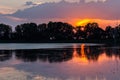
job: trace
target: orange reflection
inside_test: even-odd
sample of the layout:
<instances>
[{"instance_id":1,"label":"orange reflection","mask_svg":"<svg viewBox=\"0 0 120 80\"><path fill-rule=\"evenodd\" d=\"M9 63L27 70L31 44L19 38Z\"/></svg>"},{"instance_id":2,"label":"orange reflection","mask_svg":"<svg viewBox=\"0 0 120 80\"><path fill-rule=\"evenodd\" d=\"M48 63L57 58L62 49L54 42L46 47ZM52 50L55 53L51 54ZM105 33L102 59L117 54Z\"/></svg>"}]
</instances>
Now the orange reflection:
<instances>
[{"instance_id":1,"label":"orange reflection","mask_svg":"<svg viewBox=\"0 0 120 80\"><path fill-rule=\"evenodd\" d=\"M114 61L118 59L119 61L118 57L115 57L115 55L111 57L109 57L105 54L107 53L104 53L100 55L99 58L97 62L100 64L102 64L104 62L111 61L109 60Z\"/></svg>"},{"instance_id":2,"label":"orange reflection","mask_svg":"<svg viewBox=\"0 0 120 80\"><path fill-rule=\"evenodd\" d=\"M81 44L80 49L81 47L80 54L77 52L77 46L75 44L74 46L73 59L71 59L75 62L86 63L88 63L88 61L85 54L85 49L84 51L85 47L85 44Z\"/></svg>"},{"instance_id":3,"label":"orange reflection","mask_svg":"<svg viewBox=\"0 0 120 80\"><path fill-rule=\"evenodd\" d=\"M81 63L81 65L88 65L89 63L93 63L97 62L97 64L101 64L109 61L114 61L118 59L119 61L119 57L115 57L117 56L113 54L114 52L113 53L109 53L109 51L107 54L106 50L102 49L101 49L98 47L87 47L89 46L85 47L86 45L85 44L81 44L79 48L77 45L74 45L73 50L74 48L73 57L72 55L72 60L70 60L74 63Z\"/></svg>"}]
</instances>

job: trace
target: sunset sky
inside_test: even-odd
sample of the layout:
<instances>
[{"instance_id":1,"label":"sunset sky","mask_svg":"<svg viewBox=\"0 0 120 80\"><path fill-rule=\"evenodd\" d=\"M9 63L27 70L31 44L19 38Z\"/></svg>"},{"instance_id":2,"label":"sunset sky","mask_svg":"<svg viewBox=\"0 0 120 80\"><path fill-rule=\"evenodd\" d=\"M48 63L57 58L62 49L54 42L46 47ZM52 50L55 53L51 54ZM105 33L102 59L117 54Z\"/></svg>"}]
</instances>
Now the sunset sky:
<instances>
[{"instance_id":1,"label":"sunset sky","mask_svg":"<svg viewBox=\"0 0 120 80\"><path fill-rule=\"evenodd\" d=\"M33 22L40 23L52 21L60 21L67 22L75 26L82 25L84 25L89 22L98 22L102 28L106 28L104 27L108 25L116 26L119 22L120 24L120 9L119 11L120 4L119 6L120 0L18 0L13 0L7 1L9 0L0 0L0 23L10 24L9 25L15 26L18 24L24 23L27 22Z\"/></svg>"}]
</instances>

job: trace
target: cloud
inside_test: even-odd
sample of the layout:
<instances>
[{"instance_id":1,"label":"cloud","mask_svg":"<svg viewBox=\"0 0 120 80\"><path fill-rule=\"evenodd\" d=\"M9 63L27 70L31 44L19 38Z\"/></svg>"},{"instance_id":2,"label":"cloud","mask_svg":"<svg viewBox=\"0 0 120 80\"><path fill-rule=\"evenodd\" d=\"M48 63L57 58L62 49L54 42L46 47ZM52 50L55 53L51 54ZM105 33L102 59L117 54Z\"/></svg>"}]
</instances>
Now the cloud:
<instances>
[{"instance_id":1,"label":"cloud","mask_svg":"<svg viewBox=\"0 0 120 80\"><path fill-rule=\"evenodd\" d=\"M0 23L2 23L12 26L13 31L14 29L16 26L16 25L21 24L26 22L28 21L24 19L11 16L8 16L0 14Z\"/></svg>"},{"instance_id":2,"label":"cloud","mask_svg":"<svg viewBox=\"0 0 120 80\"><path fill-rule=\"evenodd\" d=\"M25 9L21 11L18 11L11 15L12 16L21 18L32 19L41 18L39 19L54 18L92 18L107 19L116 19L116 18L120 19L120 11L118 9L120 6L118 3L120 3L120 0L109 0L105 2L103 3L104 2L99 2L95 3L97 2L81 3L83 2L75 3L70 3L63 1L56 3L45 3L40 5ZM30 3L29 1L29 5L33 4L32 2Z\"/></svg>"},{"instance_id":3,"label":"cloud","mask_svg":"<svg viewBox=\"0 0 120 80\"><path fill-rule=\"evenodd\" d=\"M99 0L98 2L94 2L94 1L86 3L84 0L80 0L80 2L75 3L75 2L73 3L62 0L63 1L57 2L51 2L45 3L30 7L31 8L27 8L23 10L19 10L12 14L6 15L4 16L8 16L10 17L1 18L2 22L4 22L4 21L10 24L10 23L13 24L17 24L23 22L23 23L26 22L32 22L41 23L51 21L61 21L73 23L73 20L76 19L86 19L84 18L93 19L110 20L116 20L116 19L120 20L120 10L117 9L120 7L119 2L120 4L120 0L108 0L104 2L102 2ZM33 5L37 3L30 2L25 4L28 5ZM114 23L113 21L112 23Z\"/></svg>"},{"instance_id":4,"label":"cloud","mask_svg":"<svg viewBox=\"0 0 120 80\"><path fill-rule=\"evenodd\" d=\"M31 1L27 1L25 4L25 6L38 5L36 4Z\"/></svg>"},{"instance_id":5,"label":"cloud","mask_svg":"<svg viewBox=\"0 0 120 80\"><path fill-rule=\"evenodd\" d=\"M24 19L11 16L4 16L4 17L13 21L27 21Z\"/></svg>"},{"instance_id":6,"label":"cloud","mask_svg":"<svg viewBox=\"0 0 120 80\"><path fill-rule=\"evenodd\" d=\"M106 0L85 0L85 2L104 2L108 0ZM81 1L83 0L79 0Z\"/></svg>"},{"instance_id":7,"label":"cloud","mask_svg":"<svg viewBox=\"0 0 120 80\"><path fill-rule=\"evenodd\" d=\"M3 14L11 13L15 10L10 7L1 5L0 5L0 13Z\"/></svg>"}]
</instances>

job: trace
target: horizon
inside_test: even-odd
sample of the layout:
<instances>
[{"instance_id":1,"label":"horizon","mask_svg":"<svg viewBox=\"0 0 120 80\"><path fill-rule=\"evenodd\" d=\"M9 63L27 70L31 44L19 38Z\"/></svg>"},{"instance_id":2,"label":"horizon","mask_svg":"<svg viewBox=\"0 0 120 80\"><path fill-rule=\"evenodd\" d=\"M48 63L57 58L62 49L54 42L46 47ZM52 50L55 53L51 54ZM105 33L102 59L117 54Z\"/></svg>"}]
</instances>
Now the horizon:
<instances>
[{"instance_id":1,"label":"horizon","mask_svg":"<svg viewBox=\"0 0 120 80\"><path fill-rule=\"evenodd\" d=\"M62 22L62 23L66 23L72 26L72 27L77 28L77 27L85 27L87 24L89 24L89 23L97 23L98 25L98 27L102 29L105 30L106 28L107 27L110 26L111 28L114 28L120 25L117 21L118 20L112 22L115 22L116 24L110 25L110 24L106 24L105 26L104 24L99 24L99 23L94 21L95 19L92 20L92 19L82 19L80 20L80 19L77 20L74 22L73 23L71 22L71 23L68 22L65 22L65 21L48 21L48 22L43 22L43 23L36 23L36 22L24 22L16 25L10 25L10 24L0 23L0 24L4 24L10 26L13 31L15 31L15 28L18 26L23 24L27 24L27 23L29 24L29 23L35 23L37 26L41 24L47 24L48 25L49 22L53 22L54 23L54 22ZM96 19L97 20L100 22L101 20L100 19ZM109 20L108 20L108 23L109 23ZM103 25L102 27L101 25ZM72 24L71 23L72 23ZM104 27L103 27L104 26Z\"/></svg>"}]
</instances>

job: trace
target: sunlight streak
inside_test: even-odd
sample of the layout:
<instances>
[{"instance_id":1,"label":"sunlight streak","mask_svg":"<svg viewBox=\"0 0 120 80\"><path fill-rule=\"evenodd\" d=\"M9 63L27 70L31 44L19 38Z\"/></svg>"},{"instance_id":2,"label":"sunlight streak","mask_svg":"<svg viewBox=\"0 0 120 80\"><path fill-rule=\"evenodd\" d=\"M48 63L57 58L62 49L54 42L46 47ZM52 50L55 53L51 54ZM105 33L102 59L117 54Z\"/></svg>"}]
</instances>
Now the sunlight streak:
<instances>
[{"instance_id":1,"label":"sunlight streak","mask_svg":"<svg viewBox=\"0 0 120 80\"><path fill-rule=\"evenodd\" d=\"M76 21L76 26L84 26L88 23L92 21L89 19L84 19L82 20L81 20L77 22Z\"/></svg>"}]
</instances>

